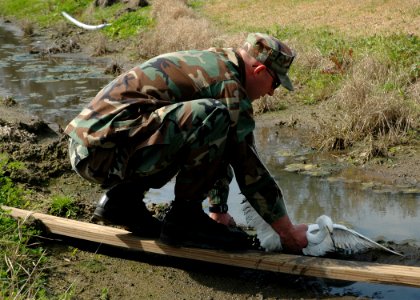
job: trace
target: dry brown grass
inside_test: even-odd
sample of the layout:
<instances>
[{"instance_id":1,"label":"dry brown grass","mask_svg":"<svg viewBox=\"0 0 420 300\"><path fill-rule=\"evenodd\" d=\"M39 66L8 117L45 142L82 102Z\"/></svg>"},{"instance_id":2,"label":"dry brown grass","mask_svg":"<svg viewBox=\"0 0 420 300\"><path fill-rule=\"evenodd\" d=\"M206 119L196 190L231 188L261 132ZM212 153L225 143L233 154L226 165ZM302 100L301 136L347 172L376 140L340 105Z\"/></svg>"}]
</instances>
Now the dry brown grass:
<instances>
[{"instance_id":1,"label":"dry brown grass","mask_svg":"<svg viewBox=\"0 0 420 300\"><path fill-rule=\"evenodd\" d=\"M411 98L415 100L415 105L416 105L415 109L420 113L420 80L417 80L416 82L409 87L408 94L409 94Z\"/></svg>"},{"instance_id":2,"label":"dry brown grass","mask_svg":"<svg viewBox=\"0 0 420 300\"><path fill-rule=\"evenodd\" d=\"M168 52L193 49L205 49L211 47L221 47L236 46L241 39L238 35L228 36L224 34L211 23L207 19L201 18L190 8L189 8L184 0L175 0L171 1L163 0L154 0L152 3L152 12L156 22L156 26L152 31L141 33L139 40L139 50L140 56L147 58Z\"/></svg>"},{"instance_id":3,"label":"dry brown grass","mask_svg":"<svg viewBox=\"0 0 420 300\"><path fill-rule=\"evenodd\" d=\"M97 38L94 39L93 50L93 56L99 56L104 55L111 52L107 47L108 41L105 35L101 34L99 34L98 33Z\"/></svg>"},{"instance_id":4,"label":"dry brown grass","mask_svg":"<svg viewBox=\"0 0 420 300\"><path fill-rule=\"evenodd\" d=\"M21 23L21 27L23 32L25 36L32 36L34 33L34 25L31 21L27 20L23 20Z\"/></svg>"},{"instance_id":5,"label":"dry brown grass","mask_svg":"<svg viewBox=\"0 0 420 300\"><path fill-rule=\"evenodd\" d=\"M386 149L396 143L401 143L410 128L415 128L418 121L412 107L413 103L403 97L395 91L384 92L383 86L391 78L396 78L391 75L392 71L384 63L367 56L353 66L348 78L330 101L324 104L327 111L332 118L327 120L323 120L317 138L319 148L342 150L350 147L359 142L363 142L370 150L364 149L366 158L381 155L386 155Z\"/></svg>"},{"instance_id":6,"label":"dry brown grass","mask_svg":"<svg viewBox=\"0 0 420 300\"><path fill-rule=\"evenodd\" d=\"M333 53L329 56L321 53L313 44L302 41L291 35L285 41L299 53L294 66L315 74L340 74L344 77L339 86L331 85L315 91L317 101L326 101L320 105L326 112L320 120L319 129L315 138L317 147L325 149L348 149L358 144L366 159L376 156L386 155L387 149L393 145L405 143L409 138L417 135L420 128L420 111L419 80L411 78L407 71L397 70L387 58L382 59L382 53L364 54L358 49L357 58L350 53ZM345 1L341 0L293 1L252 1L246 0L230 1L214 0L205 4L201 11L226 30L234 31L249 30L266 30L277 26L295 28L314 29L327 28L349 38L366 37L374 35L390 35L395 34L420 35L420 2L416 0L388 1L376 0L365 0ZM304 87L300 87L298 81L296 85L297 92L292 95L277 92L274 97L261 99L256 107L256 112L276 110L293 97L299 96ZM395 86L390 89L384 86Z\"/></svg>"},{"instance_id":7,"label":"dry brown grass","mask_svg":"<svg viewBox=\"0 0 420 300\"><path fill-rule=\"evenodd\" d=\"M416 0L387 1L381 0L356 0L348 1L344 0L290 1L262 0L240 0L234 1L214 0L207 3L204 8L205 14L216 20L225 28L229 28L246 30L251 26L262 28L269 28L274 25L287 26L298 26L304 28L311 28L328 27L342 32L349 35L364 35L398 33L420 34L420 2Z\"/></svg>"}]
</instances>

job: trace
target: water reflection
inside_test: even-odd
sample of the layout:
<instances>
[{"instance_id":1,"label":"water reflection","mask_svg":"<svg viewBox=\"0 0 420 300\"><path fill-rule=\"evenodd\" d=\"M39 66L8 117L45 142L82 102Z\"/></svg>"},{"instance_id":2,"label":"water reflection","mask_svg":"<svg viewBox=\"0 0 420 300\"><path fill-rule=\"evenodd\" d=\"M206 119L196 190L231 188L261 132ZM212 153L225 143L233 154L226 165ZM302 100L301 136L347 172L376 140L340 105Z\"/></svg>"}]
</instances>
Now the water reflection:
<instances>
[{"instance_id":1,"label":"water reflection","mask_svg":"<svg viewBox=\"0 0 420 300\"><path fill-rule=\"evenodd\" d=\"M56 123L63 127L67 124L70 117L75 115L80 111L80 107L88 103L93 96L97 93L99 88L107 83L112 77L103 74L104 64L81 56L61 57L46 57L42 58L38 55L28 53L33 41L22 38L17 31L13 32L5 29L0 25L0 95L5 96L12 96L18 102L25 105L31 113L42 117L47 121Z\"/></svg>"}]
</instances>

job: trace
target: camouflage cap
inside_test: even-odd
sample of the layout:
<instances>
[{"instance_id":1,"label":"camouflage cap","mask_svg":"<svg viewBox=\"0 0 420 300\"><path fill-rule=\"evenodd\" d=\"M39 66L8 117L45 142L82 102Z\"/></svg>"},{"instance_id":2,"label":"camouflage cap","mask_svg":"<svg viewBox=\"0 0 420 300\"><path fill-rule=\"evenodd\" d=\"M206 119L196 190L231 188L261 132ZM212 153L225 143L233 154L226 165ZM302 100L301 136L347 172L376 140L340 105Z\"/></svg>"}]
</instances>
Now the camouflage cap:
<instances>
[{"instance_id":1,"label":"camouflage cap","mask_svg":"<svg viewBox=\"0 0 420 300\"><path fill-rule=\"evenodd\" d=\"M293 91L293 86L287 74L295 56L295 53L286 45L275 38L266 34L260 33L250 33L247 38L244 47L248 52L252 56L265 65L276 74L281 84L288 90Z\"/></svg>"}]
</instances>

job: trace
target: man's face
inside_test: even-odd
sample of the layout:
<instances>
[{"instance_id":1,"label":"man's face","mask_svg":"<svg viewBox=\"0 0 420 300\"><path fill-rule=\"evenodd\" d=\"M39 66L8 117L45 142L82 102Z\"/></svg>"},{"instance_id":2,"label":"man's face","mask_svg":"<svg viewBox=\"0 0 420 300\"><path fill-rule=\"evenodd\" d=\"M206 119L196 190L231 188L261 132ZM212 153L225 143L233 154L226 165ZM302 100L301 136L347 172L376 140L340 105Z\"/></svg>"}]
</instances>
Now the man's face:
<instances>
[{"instance_id":1,"label":"man's face","mask_svg":"<svg viewBox=\"0 0 420 300\"><path fill-rule=\"evenodd\" d=\"M273 95L275 88L279 85L277 78L272 71L271 71L264 65L260 64L252 70L254 71L247 75L246 84L246 88L248 95L252 101L266 95Z\"/></svg>"}]
</instances>

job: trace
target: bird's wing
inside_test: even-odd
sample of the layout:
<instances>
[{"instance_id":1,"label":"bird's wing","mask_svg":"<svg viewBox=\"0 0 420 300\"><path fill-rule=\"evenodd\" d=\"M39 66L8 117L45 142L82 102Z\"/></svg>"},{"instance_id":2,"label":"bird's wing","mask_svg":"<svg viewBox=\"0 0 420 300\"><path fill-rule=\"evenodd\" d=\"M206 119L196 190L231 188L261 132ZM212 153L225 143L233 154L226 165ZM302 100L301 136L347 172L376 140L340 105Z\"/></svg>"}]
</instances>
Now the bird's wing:
<instances>
[{"instance_id":1,"label":"bird's wing","mask_svg":"<svg viewBox=\"0 0 420 300\"><path fill-rule=\"evenodd\" d=\"M323 256L329 253L340 253L348 255L359 253L372 249L381 249L396 255L403 255L386 247L355 231L346 227L346 226L334 223L332 235L327 235L323 241L319 244L309 243L307 247L302 250L303 254L313 256ZM316 224L310 224L308 227L308 232L315 234L319 231L319 226Z\"/></svg>"},{"instance_id":2,"label":"bird's wing","mask_svg":"<svg viewBox=\"0 0 420 300\"><path fill-rule=\"evenodd\" d=\"M246 218L248 225L252 227L256 230L257 237L260 243L260 245L266 252L280 251L282 250L282 246L279 234L260 216L247 200L244 200L243 205L243 211Z\"/></svg>"},{"instance_id":3,"label":"bird's wing","mask_svg":"<svg viewBox=\"0 0 420 300\"><path fill-rule=\"evenodd\" d=\"M333 224L333 230L332 237L334 244L335 248L340 250L347 254L353 254L363 252L369 249L381 249L394 254L402 256L401 254L386 247L359 233L342 225L338 224Z\"/></svg>"}]
</instances>

